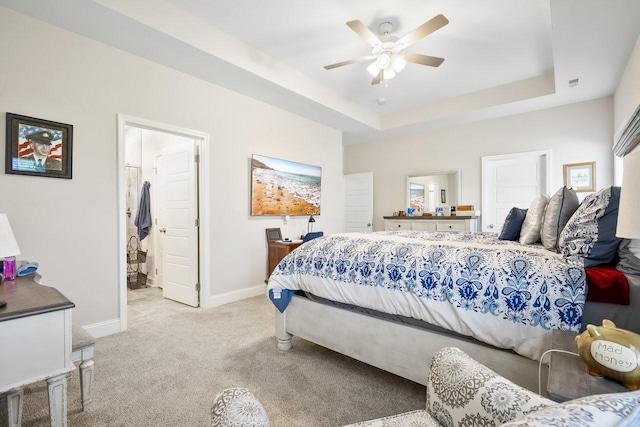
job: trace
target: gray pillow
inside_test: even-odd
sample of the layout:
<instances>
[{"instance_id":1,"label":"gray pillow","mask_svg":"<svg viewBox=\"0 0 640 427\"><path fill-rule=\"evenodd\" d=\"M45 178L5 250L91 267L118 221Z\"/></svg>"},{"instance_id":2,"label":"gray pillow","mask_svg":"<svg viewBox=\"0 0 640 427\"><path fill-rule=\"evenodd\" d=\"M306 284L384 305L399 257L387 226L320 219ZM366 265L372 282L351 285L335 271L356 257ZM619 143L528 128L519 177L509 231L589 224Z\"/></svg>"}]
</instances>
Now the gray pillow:
<instances>
[{"instance_id":1,"label":"gray pillow","mask_svg":"<svg viewBox=\"0 0 640 427\"><path fill-rule=\"evenodd\" d=\"M540 241L540 232L542 224L542 220L545 209L549 201L549 197L546 195L540 195L532 202L528 210L521 230L519 242L522 244L532 244Z\"/></svg>"},{"instance_id":2,"label":"gray pillow","mask_svg":"<svg viewBox=\"0 0 640 427\"><path fill-rule=\"evenodd\" d=\"M553 195L549 201L544 214L541 230L541 240L543 245L546 249L559 252L558 241L561 233L567 223L580 204L577 195L573 189L564 186Z\"/></svg>"}]
</instances>

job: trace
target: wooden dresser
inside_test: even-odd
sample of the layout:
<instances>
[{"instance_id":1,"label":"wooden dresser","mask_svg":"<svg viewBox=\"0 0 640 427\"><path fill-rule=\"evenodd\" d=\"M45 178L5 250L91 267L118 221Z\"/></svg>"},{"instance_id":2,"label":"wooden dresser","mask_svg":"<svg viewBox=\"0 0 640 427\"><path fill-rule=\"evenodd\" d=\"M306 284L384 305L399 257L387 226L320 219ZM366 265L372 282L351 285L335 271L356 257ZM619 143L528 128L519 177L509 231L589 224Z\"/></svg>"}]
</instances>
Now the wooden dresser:
<instances>
[{"instance_id":1,"label":"wooden dresser","mask_svg":"<svg viewBox=\"0 0 640 427\"><path fill-rule=\"evenodd\" d=\"M475 232L479 232L479 218L476 216L407 216L403 217L397 216L384 216L385 231L404 230L433 231L432 232L448 231Z\"/></svg>"}]
</instances>

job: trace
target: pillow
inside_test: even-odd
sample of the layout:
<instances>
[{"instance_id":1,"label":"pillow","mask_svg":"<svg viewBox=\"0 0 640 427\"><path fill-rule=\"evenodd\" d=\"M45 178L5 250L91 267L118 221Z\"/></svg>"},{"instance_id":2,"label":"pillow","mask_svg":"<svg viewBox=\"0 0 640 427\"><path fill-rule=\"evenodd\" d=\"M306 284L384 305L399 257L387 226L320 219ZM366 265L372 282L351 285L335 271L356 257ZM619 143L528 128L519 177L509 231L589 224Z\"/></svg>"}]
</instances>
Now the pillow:
<instances>
[{"instance_id":1,"label":"pillow","mask_svg":"<svg viewBox=\"0 0 640 427\"><path fill-rule=\"evenodd\" d=\"M512 241L519 240L520 235L522 226L528 209L524 209L513 207L509 212L505 220L503 227L499 236L499 240L510 240Z\"/></svg>"},{"instance_id":2,"label":"pillow","mask_svg":"<svg viewBox=\"0 0 640 427\"><path fill-rule=\"evenodd\" d=\"M520 233L519 242L522 244L532 244L540 241L540 232L542 223L542 219L546 207L549 201L549 197L545 195L540 195L532 202L528 210Z\"/></svg>"},{"instance_id":3,"label":"pillow","mask_svg":"<svg viewBox=\"0 0 640 427\"><path fill-rule=\"evenodd\" d=\"M558 240L561 233L568 221L577 209L580 203L574 190L564 186L553 195L549 201L544 214L541 230L541 240L543 245L546 249L558 252Z\"/></svg>"},{"instance_id":4,"label":"pillow","mask_svg":"<svg viewBox=\"0 0 640 427\"><path fill-rule=\"evenodd\" d=\"M506 427L525 426L532 427L553 426L558 427L589 426L600 427L637 425L640 403L640 391L595 395L573 400L533 411L501 426Z\"/></svg>"},{"instance_id":5,"label":"pillow","mask_svg":"<svg viewBox=\"0 0 640 427\"><path fill-rule=\"evenodd\" d=\"M620 194L620 187L608 187L587 196L567 223L560 236L558 243L565 258L576 257L583 260L585 267L610 264L615 260L621 239L616 236L618 209Z\"/></svg>"}]
</instances>

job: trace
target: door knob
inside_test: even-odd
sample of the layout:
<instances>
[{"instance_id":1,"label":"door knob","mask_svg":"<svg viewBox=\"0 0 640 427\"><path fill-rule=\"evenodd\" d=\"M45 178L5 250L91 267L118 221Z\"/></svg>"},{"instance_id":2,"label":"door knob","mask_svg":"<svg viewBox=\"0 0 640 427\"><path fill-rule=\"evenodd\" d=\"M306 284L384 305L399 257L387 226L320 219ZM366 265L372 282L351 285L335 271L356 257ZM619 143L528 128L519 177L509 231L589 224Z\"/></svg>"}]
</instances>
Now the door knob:
<instances>
[{"instance_id":1,"label":"door knob","mask_svg":"<svg viewBox=\"0 0 640 427\"><path fill-rule=\"evenodd\" d=\"M367 223L367 227L371 227L373 225L371 223Z\"/></svg>"},{"instance_id":2,"label":"door knob","mask_svg":"<svg viewBox=\"0 0 640 427\"><path fill-rule=\"evenodd\" d=\"M161 228L160 227L159 232L164 233L166 233L166 229L165 228Z\"/></svg>"},{"instance_id":3,"label":"door knob","mask_svg":"<svg viewBox=\"0 0 640 427\"><path fill-rule=\"evenodd\" d=\"M490 228L494 228L494 224L490 224L486 227Z\"/></svg>"}]
</instances>

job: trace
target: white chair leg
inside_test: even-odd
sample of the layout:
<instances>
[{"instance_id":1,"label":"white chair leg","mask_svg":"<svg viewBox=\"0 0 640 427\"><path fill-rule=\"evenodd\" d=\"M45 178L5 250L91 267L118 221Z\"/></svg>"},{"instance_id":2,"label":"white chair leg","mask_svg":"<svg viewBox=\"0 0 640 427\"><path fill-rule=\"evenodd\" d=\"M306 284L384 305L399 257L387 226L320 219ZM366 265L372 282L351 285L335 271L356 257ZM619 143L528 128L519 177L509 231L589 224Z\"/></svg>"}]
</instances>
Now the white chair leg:
<instances>
[{"instance_id":1,"label":"white chair leg","mask_svg":"<svg viewBox=\"0 0 640 427\"><path fill-rule=\"evenodd\" d=\"M23 398L23 389L21 388L12 391L6 394L7 406L7 425L10 427L20 427L22 418Z\"/></svg>"},{"instance_id":2,"label":"white chair leg","mask_svg":"<svg viewBox=\"0 0 640 427\"><path fill-rule=\"evenodd\" d=\"M51 427L67 427L67 373L55 376L47 379L49 400L50 420Z\"/></svg>"},{"instance_id":3,"label":"white chair leg","mask_svg":"<svg viewBox=\"0 0 640 427\"><path fill-rule=\"evenodd\" d=\"M92 400L91 398L92 384L94 368L94 364L93 360L84 360L80 365L79 370L80 380L81 394L82 410L84 411L90 404Z\"/></svg>"}]
</instances>

